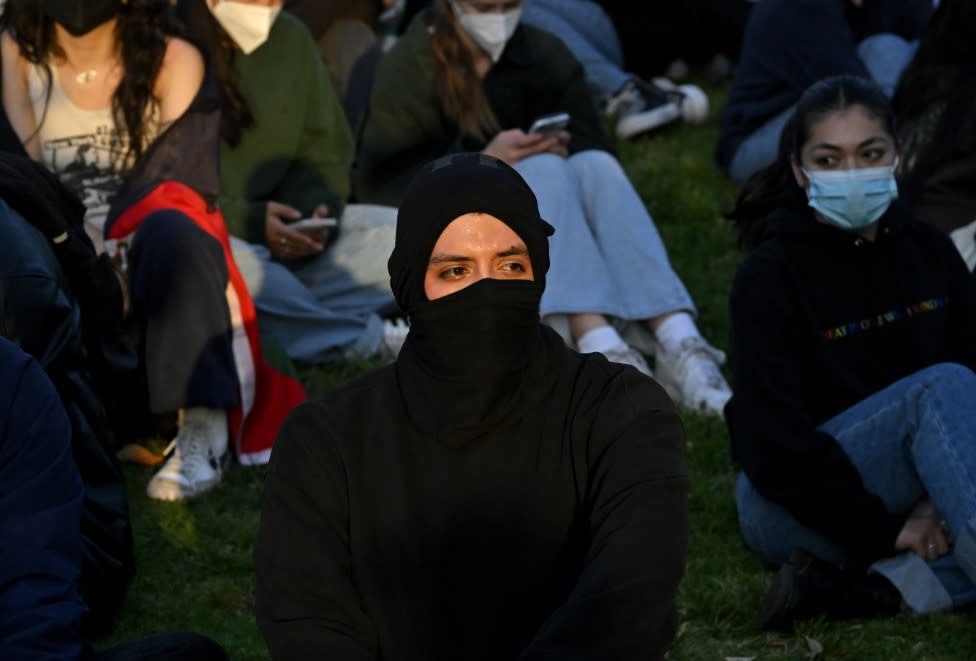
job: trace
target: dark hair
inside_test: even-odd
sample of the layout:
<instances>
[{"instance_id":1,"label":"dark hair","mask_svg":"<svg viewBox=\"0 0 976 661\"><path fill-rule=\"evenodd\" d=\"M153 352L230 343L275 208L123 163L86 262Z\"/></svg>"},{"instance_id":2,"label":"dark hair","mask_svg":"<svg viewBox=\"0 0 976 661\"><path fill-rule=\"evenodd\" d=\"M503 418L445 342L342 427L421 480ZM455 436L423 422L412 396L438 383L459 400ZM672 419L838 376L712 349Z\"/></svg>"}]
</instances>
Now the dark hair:
<instances>
[{"instance_id":1,"label":"dark hair","mask_svg":"<svg viewBox=\"0 0 976 661\"><path fill-rule=\"evenodd\" d=\"M207 55L209 69L217 83L221 99L221 138L232 148L240 144L244 132L256 123L249 103L240 86L234 62L236 46L233 41L216 20L206 5L206 0L178 0L177 13L187 28L187 36Z\"/></svg>"},{"instance_id":2,"label":"dark hair","mask_svg":"<svg viewBox=\"0 0 976 661\"><path fill-rule=\"evenodd\" d=\"M892 103L898 120L903 146L900 188L903 197L912 205L922 192L929 177L942 165L973 153L976 149L976 42L973 37L976 32L976 4L970 0L942 0L921 38L917 51L902 75Z\"/></svg>"},{"instance_id":3,"label":"dark hair","mask_svg":"<svg viewBox=\"0 0 976 661\"><path fill-rule=\"evenodd\" d=\"M484 140L498 132L500 126L488 102L482 83L475 70L475 58L466 46L462 37L462 30L454 10L448 0L437 0L434 4L434 19L432 30L431 45L435 60L435 81L438 98L447 117L453 120L465 135Z\"/></svg>"},{"instance_id":4,"label":"dark hair","mask_svg":"<svg viewBox=\"0 0 976 661\"><path fill-rule=\"evenodd\" d=\"M806 196L794 179L790 162L801 160L801 154L813 127L827 115L858 106L881 121L886 131L897 142L894 113L882 89L871 80L848 75L828 78L811 85L801 96L780 137L777 158L772 164L756 173L745 183L733 209L725 215L738 227L740 247L748 251L755 247L763 236L765 218L775 210L784 208L801 209L806 207Z\"/></svg>"},{"instance_id":5,"label":"dark hair","mask_svg":"<svg viewBox=\"0 0 976 661\"><path fill-rule=\"evenodd\" d=\"M179 34L171 9L169 0L129 0L119 6L115 38L120 51L124 74L112 98L112 113L115 126L125 131L128 141L128 150L122 162L116 166L131 166L141 157L147 146L149 130L146 120L158 112L159 102L153 90L166 50L167 38ZM0 18L0 30L9 32L16 42L23 57L33 64L41 66L47 79L49 96L52 77L51 57L64 55L56 40L53 20L46 15L43 0L7 0Z\"/></svg>"}]
</instances>

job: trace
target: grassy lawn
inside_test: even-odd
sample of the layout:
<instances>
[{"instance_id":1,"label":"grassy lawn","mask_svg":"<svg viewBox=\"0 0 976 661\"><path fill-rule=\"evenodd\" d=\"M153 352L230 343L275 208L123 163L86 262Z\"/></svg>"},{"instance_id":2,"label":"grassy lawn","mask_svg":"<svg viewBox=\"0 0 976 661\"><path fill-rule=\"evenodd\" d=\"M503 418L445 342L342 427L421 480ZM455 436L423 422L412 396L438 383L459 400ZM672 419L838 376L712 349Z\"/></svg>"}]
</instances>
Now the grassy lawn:
<instances>
[{"instance_id":1,"label":"grassy lawn","mask_svg":"<svg viewBox=\"0 0 976 661\"><path fill-rule=\"evenodd\" d=\"M921 660L976 659L976 617L972 612L919 618L901 616L881 621L803 624L794 635L760 634L750 623L770 575L746 550L738 535L732 491L735 472L729 461L727 435L723 421L690 415L686 419L693 486L691 501L691 551L679 601L684 620L672 657L677 660L774 659L812 659L821 647L820 659L886 659ZM211 636L225 646L234 660L269 658L253 620L253 568L251 551L259 516L264 469L234 467L216 493L189 504L160 504L146 499L143 490L152 470L127 466L139 567L117 630L105 644L165 629L191 629ZM731 230L719 215L736 191L712 166L711 152L716 136L716 121L702 127L672 127L640 143L621 145L621 158L663 235L674 263L698 305L702 331L720 347L727 347L727 294L739 257ZM313 392L318 392L366 368L349 366L304 374ZM712 93L713 106L718 106L721 93Z\"/></svg>"}]
</instances>

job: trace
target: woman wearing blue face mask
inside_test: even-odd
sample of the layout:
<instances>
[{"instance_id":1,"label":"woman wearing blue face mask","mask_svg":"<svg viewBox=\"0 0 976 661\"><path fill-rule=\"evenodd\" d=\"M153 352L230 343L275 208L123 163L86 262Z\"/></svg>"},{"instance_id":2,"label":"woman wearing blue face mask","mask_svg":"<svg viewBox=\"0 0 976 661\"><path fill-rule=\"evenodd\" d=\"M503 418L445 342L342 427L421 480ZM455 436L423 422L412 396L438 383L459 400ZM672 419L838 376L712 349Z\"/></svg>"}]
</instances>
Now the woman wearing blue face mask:
<instances>
[{"instance_id":1,"label":"woman wearing blue face mask","mask_svg":"<svg viewBox=\"0 0 976 661\"><path fill-rule=\"evenodd\" d=\"M750 181L731 214L748 253L735 279L730 301L735 394L726 410L734 457L743 469L735 491L744 541L762 560L782 567L761 607L759 625L779 628L805 616L862 617L896 612L903 607L922 613L976 602L976 505L976 374L976 286L949 239L935 228L914 220L898 198L892 173L898 158L892 111L881 89L866 79L845 76L825 80L806 90L782 135L778 161Z\"/></svg>"}]
</instances>

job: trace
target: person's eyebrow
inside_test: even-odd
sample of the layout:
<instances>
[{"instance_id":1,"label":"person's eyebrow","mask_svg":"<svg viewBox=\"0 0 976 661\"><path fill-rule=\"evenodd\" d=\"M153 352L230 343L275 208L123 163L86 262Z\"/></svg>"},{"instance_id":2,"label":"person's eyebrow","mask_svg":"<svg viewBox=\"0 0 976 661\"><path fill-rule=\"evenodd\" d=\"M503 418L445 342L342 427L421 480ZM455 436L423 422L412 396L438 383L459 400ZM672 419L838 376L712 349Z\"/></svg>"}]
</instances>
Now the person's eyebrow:
<instances>
[{"instance_id":1,"label":"person's eyebrow","mask_svg":"<svg viewBox=\"0 0 976 661\"><path fill-rule=\"evenodd\" d=\"M454 255L442 253L438 253L431 256L428 264L439 264L451 262L469 262L474 260L471 257L458 255Z\"/></svg>"},{"instance_id":2,"label":"person's eyebrow","mask_svg":"<svg viewBox=\"0 0 976 661\"><path fill-rule=\"evenodd\" d=\"M836 145L824 142L825 143L819 143L811 147L811 151L818 150L842 151L842 148Z\"/></svg>"},{"instance_id":3,"label":"person's eyebrow","mask_svg":"<svg viewBox=\"0 0 976 661\"><path fill-rule=\"evenodd\" d=\"M876 143L889 144L890 140L882 136L872 136L860 143L859 148L862 148Z\"/></svg>"},{"instance_id":4,"label":"person's eyebrow","mask_svg":"<svg viewBox=\"0 0 976 661\"><path fill-rule=\"evenodd\" d=\"M890 141L886 138L882 136L872 136L858 144L858 149L876 143L881 143L888 144ZM810 148L813 150L842 151L842 148L836 145L824 142L823 143L819 143Z\"/></svg>"},{"instance_id":5,"label":"person's eyebrow","mask_svg":"<svg viewBox=\"0 0 976 661\"><path fill-rule=\"evenodd\" d=\"M514 256L527 255L527 249L523 246L517 246L513 245L513 246L503 251L496 254L496 258L502 258Z\"/></svg>"}]
</instances>

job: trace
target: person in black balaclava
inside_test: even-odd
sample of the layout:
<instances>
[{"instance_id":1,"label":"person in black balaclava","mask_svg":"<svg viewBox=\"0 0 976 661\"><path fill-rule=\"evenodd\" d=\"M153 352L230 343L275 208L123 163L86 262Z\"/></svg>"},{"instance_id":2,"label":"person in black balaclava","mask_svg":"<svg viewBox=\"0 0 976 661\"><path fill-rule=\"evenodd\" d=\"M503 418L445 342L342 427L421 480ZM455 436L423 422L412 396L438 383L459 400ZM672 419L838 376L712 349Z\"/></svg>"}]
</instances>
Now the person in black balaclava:
<instances>
[{"instance_id":1,"label":"person in black balaclava","mask_svg":"<svg viewBox=\"0 0 976 661\"><path fill-rule=\"evenodd\" d=\"M394 292L412 325L397 362L296 409L279 436L273 452L256 548L257 620L274 658L386 659L434 661L452 659L650 659L664 656L676 632L675 596L686 558L688 480L684 460L684 431L673 404L657 384L633 368L567 350L558 335L540 323L538 309L549 263L548 238L553 229L540 217L535 196L514 169L483 154L459 154L431 163L415 178L400 207L395 248L388 263Z\"/></svg>"}]
</instances>

